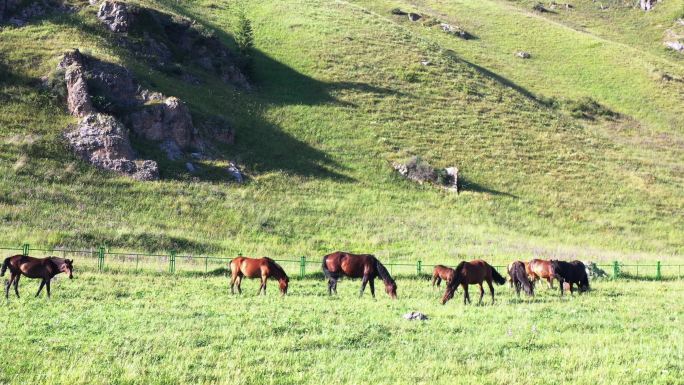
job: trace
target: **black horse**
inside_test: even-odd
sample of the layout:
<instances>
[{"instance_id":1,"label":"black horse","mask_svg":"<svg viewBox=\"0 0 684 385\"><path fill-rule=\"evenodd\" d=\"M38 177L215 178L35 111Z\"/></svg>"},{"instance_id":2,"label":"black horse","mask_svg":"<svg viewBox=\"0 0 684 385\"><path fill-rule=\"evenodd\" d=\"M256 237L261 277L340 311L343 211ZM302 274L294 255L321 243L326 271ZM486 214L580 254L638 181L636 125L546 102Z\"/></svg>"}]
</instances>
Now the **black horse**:
<instances>
[{"instance_id":1,"label":"black horse","mask_svg":"<svg viewBox=\"0 0 684 385\"><path fill-rule=\"evenodd\" d=\"M573 294L573 284L577 284L579 292L584 292L590 290L589 282L585 266L582 262L577 260L570 262L555 260L550 260L553 272L553 278L559 279L560 285L560 290L561 296L563 296L564 288L564 282L568 283L571 294Z\"/></svg>"},{"instance_id":2,"label":"black horse","mask_svg":"<svg viewBox=\"0 0 684 385\"><path fill-rule=\"evenodd\" d=\"M508 273L511 279L511 284L515 287L517 296L519 297L521 289L529 296L533 296L533 286L528 277L525 266L524 262L520 261L516 261L509 265Z\"/></svg>"}]
</instances>

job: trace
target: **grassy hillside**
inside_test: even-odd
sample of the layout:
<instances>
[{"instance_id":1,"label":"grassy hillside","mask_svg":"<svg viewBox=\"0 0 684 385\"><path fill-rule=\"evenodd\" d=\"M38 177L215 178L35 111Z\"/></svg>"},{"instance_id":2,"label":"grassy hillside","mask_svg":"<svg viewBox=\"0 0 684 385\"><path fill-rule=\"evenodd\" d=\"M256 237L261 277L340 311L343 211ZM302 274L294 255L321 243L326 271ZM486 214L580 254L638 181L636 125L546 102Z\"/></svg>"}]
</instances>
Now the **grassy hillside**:
<instances>
[{"instance_id":1,"label":"grassy hillside","mask_svg":"<svg viewBox=\"0 0 684 385\"><path fill-rule=\"evenodd\" d=\"M681 82L664 83L650 75L653 68L683 77L681 59L649 49L649 44L610 40L610 34L578 31L561 14L545 17L531 14L526 4L500 1L463 2L429 1L273 1L243 2L255 28L256 46L251 77L256 89L249 93L239 92L198 71L205 83L194 87L136 61L96 20L94 7L85 7L75 15L54 15L24 27L0 29L0 101L0 243L83 246L103 243L116 248L282 256L319 255L337 249L374 252L383 258L433 261L452 260L462 253L502 260L535 254L608 258L681 259L684 200ZM75 47L99 58L128 65L145 85L185 100L198 117L208 113L224 115L237 129L237 144L222 147L218 160L202 162L199 175L185 173L184 162L161 161L162 181L144 184L92 169L69 153L59 135L73 119L66 114L62 103L37 87L38 79L53 69L62 51ZM403 181L392 172L388 162L419 155L437 166L459 166L465 179L465 192L457 195ZM223 1L145 2L139 4L190 17L211 29L230 46L236 22L235 3ZM467 42L389 14L393 7L405 7L461 24L479 38ZM622 115L619 119L573 117L573 110L587 105L576 101L587 95ZM227 183L222 168L230 158L239 161L251 179L244 186ZM532 51L532 59L524 61L512 56L518 48ZM144 142L135 144L142 155L156 155Z\"/></svg>"}]
</instances>

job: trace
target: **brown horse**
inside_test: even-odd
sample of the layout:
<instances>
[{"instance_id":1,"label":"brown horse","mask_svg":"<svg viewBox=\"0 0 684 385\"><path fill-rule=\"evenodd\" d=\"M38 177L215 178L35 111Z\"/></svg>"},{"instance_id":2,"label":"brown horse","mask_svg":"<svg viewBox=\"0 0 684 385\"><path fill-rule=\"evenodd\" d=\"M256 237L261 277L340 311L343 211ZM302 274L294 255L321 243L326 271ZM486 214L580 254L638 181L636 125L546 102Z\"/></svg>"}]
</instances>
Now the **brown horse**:
<instances>
[{"instance_id":1,"label":"brown horse","mask_svg":"<svg viewBox=\"0 0 684 385\"><path fill-rule=\"evenodd\" d=\"M357 255L339 251L330 254L323 257L322 269L328 281L329 296L334 291L337 295L337 281L343 276L354 278L362 278L362 284L360 290L360 296L362 296L367 283L370 285L371 296L375 297L374 280L377 277L383 280L387 294L393 299L397 299L397 285L385 267L375 256L368 254Z\"/></svg>"},{"instance_id":2,"label":"brown horse","mask_svg":"<svg viewBox=\"0 0 684 385\"><path fill-rule=\"evenodd\" d=\"M21 255L16 255L5 259L0 270L0 276L3 276L8 268L10 271L10 279L6 282L5 292L6 298L9 299L9 289L13 282L16 296L19 297L18 285L21 275L31 278L38 278L42 279L39 289L36 295L37 298L45 285L47 292L47 296L50 297L50 280L56 275L60 273L68 273L71 280L73 277L73 262L72 260L55 257L37 258Z\"/></svg>"},{"instance_id":3,"label":"brown horse","mask_svg":"<svg viewBox=\"0 0 684 385\"><path fill-rule=\"evenodd\" d=\"M554 289L553 284L554 275L553 268L550 261L546 260L538 259L532 259L528 265L529 267L528 274L534 283L540 279L546 279L547 282L550 289Z\"/></svg>"},{"instance_id":4,"label":"brown horse","mask_svg":"<svg viewBox=\"0 0 684 385\"><path fill-rule=\"evenodd\" d=\"M447 284L445 293L442 299L442 304L444 304L452 298L458 286L461 285L464 291L464 304L471 302L468 291L468 285L478 284L480 288L480 294L479 303L481 303L484 295L483 281L487 281L492 298L492 303L494 303L494 289L492 284L492 280L501 285L505 284L506 280L493 267L483 260L476 260L469 262L462 261L455 269L454 279Z\"/></svg>"},{"instance_id":5,"label":"brown horse","mask_svg":"<svg viewBox=\"0 0 684 385\"><path fill-rule=\"evenodd\" d=\"M231 276L231 285L230 283L231 294L234 294L234 286L237 285L238 292L242 295L241 286L242 277L255 278L261 278L261 283L258 294L266 294L266 287L268 278L271 277L278 280L281 294L286 296L288 288L289 280L287 275L280 265L270 258L255 258L239 257L234 259L230 262Z\"/></svg>"},{"instance_id":6,"label":"brown horse","mask_svg":"<svg viewBox=\"0 0 684 385\"><path fill-rule=\"evenodd\" d=\"M443 280L447 282L447 284L453 279L454 271L453 269L443 265L436 265L433 270L432 281L432 285L434 289L436 283L436 286L439 287L441 286L441 281Z\"/></svg>"},{"instance_id":7,"label":"brown horse","mask_svg":"<svg viewBox=\"0 0 684 385\"><path fill-rule=\"evenodd\" d=\"M521 261L515 261L508 265L508 272L510 279L511 285L515 287L517 296L520 297L520 290L523 289L527 295L534 296L532 284L529 279L526 268L525 263Z\"/></svg>"}]
</instances>

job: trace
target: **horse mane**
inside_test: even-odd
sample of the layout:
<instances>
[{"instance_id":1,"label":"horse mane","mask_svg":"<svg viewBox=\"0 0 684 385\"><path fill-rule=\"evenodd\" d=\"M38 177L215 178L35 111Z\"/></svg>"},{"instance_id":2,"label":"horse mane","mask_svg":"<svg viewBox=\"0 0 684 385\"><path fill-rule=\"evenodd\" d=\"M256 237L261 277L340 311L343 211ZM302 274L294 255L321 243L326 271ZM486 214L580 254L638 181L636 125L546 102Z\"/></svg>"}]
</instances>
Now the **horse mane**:
<instances>
[{"instance_id":1,"label":"horse mane","mask_svg":"<svg viewBox=\"0 0 684 385\"><path fill-rule=\"evenodd\" d=\"M379 277L386 283L395 283L395 282L388 271L385 267L376 257L371 255L371 256L375 261L376 265L376 269Z\"/></svg>"},{"instance_id":2,"label":"horse mane","mask_svg":"<svg viewBox=\"0 0 684 385\"><path fill-rule=\"evenodd\" d=\"M289 278L282 267L274 260L268 257L264 257L269 263L274 270L275 274L273 274L274 278L279 279L284 279L289 281Z\"/></svg>"}]
</instances>

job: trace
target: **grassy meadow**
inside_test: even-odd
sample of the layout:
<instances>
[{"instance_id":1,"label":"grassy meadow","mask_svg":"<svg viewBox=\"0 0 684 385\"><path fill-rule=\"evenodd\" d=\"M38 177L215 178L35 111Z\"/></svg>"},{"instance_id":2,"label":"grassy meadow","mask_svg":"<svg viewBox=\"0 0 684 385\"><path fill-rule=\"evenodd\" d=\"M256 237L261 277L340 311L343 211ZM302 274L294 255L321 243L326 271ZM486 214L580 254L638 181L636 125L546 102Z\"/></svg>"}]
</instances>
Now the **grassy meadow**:
<instances>
[{"instance_id":1,"label":"grassy meadow","mask_svg":"<svg viewBox=\"0 0 684 385\"><path fill-rule=\"evenodd\" d=\"M429 281L398 277L399 299L391 302L380 286L375 301L368 294L358 299L359 280L339 282L339 296L329 299L323 279L292 279L289 294L283 298L277 294L277 285L270 283L267 296L256 297L257 281L243 281L243 296L228 296L227 279L220 275L208 276L94 273L77 271L73 280L59 278L52 284L53 299L33 298L39 282L32 280L21 280L21 299L12 298L0 307L0 322L4 339L0 361L0 384L62 383L67 384L284 384L327 383L512 384L680 384L684 373L683 286L679 282L595 281L591 293L560 299L556 290L538 289L535 299L517 299L508 285L496 287L496 303L492 306L487 295L483 306L462 305L460 293L443 307L439 302L442 291L431 289ZM401 316L409 311L420 311L430 316L428 321L406 321ZM477 286L471 286L471 297L477 300Z\"/></svg>"}]
</instances>

